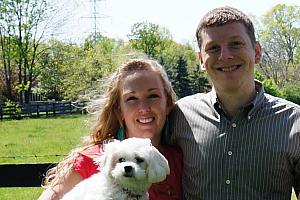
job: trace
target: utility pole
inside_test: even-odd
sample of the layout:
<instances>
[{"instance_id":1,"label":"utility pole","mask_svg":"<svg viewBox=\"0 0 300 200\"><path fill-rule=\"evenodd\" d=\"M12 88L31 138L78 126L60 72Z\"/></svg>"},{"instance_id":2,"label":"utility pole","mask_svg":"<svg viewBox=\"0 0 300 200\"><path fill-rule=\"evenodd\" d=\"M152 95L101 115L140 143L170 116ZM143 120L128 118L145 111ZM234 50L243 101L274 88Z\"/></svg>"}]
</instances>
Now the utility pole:
<instances>
[{"instance_id":1,"label":"utility pole","mask_svg":"<svg viewBox=\"0 0 300 200\"><path fill-rule=\"evenodd\" d=\"M93 12L94 26L94 44L96 42L96 38L97 28L97 0L94 0L93 3L94 7L93 5Z\"/></svg>"},{"instance_id":2,"label":"utility pole","mask_svg":"<svg viewBox=\"0 0 300 200\"><path fill-rule=\"evenodd\" d=\"M98 24L99 20L98 19L102 18L106 18L107 16L103 14L100 13L100 8L99 3L105 2L105 0L89 0L91 3L92 16L86 17L88 18L92 18L93 20L92 26L93 38L94 43L96 43L97 39L97 35L102 32L99 27Z\"/></svg>"}]
</instances>

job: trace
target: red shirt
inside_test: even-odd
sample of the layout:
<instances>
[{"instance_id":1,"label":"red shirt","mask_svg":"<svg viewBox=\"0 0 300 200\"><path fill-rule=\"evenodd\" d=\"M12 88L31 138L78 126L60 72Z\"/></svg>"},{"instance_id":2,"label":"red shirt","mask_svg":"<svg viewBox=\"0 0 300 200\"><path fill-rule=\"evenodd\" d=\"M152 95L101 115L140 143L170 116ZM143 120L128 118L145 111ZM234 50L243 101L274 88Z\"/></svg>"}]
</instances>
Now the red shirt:
<instances>
[{"instance_id":1,"label":"red shirt","mask_svg":"<svg viewBox=\"0 0 300 200\"><path fill-rule=\"evenodd\" d=\"M182 196L181 182L182 168L182 162L183 156L181 150L178 148L168 146L161 149L160 151L165 157L169 161L170 173L164 181L154 184L150 187L148 191L150 200L180 200ZM99 172L99 168L97 164L92 159L102 154L103 154L103 149L99 145L95 145L85 149L85 150L81 152L79 157L75 160L74 165L74 170L77 172L85 179L98 172Z\"/></svg>"}]
</instances>

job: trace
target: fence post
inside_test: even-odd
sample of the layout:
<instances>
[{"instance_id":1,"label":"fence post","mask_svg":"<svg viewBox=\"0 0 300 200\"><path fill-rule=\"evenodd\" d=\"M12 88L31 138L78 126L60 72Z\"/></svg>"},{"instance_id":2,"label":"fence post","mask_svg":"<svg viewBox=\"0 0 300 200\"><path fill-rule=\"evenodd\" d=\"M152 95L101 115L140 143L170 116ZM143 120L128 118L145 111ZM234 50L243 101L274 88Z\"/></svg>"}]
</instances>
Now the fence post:
<instances>
[{"instance_id":1,"label":"fence post","mask_svg":"<svg viewBox=\"0 0 300 200\"><path fill-rule=\"evenodd\" d=\"M37 104L37 116L39 119L39 104Z\"/></svg>"},{"instance_id":2,"label":"fence post","mask_svg":"<svg viewBox=\"0 0 300 200\"><path fill-rule=\"evenodd\" d=\"M0 117L2 121L3 119L3 110L1 104L0 106Z\"/></svg>"},{"instance_id":3,"label":"fence post","mask_svg":"<svg viewBox=\"0 0 300 200\"><path fill-rule=\"evenodd\" d=\"M56 115L55 110L55 103L52 104L53 112L53 116L55 116Z\"/></svg>"},{"instance_id":4,"label":"fence post","mask_svg":"<svg viewBox=\"0 0 300 200\"><path fill-rule=\"evenodd\" d=\"M46 108L46 117L48 117L48 113L49 103L47 101Z\"/></svg>"},{"instance_id":5,"label":"fence post","mask_svg":"<svg viewBox=\"0 0 300 200\"><path fill-rule=\"evenodd\" d=\"M70 114L72 111L72 106L71 102L69 102Z\"/></svg>"},{"instance_id":6,"label":"fence post","mask_svg":"<svg viewBox=\"0 0 300 200\"><path fill-rule=\"evenodd\" d=\"M14 107L14 111L12 115L12 118L16 119L14 118L16 118L17 108L16 104L14 104L13 107Z\"/></svg>"}]
</instances>

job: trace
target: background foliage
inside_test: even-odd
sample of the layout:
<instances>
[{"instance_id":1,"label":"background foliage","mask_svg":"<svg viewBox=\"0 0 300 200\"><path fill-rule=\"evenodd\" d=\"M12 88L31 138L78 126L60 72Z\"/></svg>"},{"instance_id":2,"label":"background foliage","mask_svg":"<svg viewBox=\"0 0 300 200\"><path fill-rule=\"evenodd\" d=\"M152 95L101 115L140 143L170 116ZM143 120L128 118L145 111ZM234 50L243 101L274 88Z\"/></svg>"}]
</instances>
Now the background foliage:
<instances>
[{"instance_id":1,"label":"background foliage","mask_svg":"<svg viewBox=\"0 0 300 200\"><path fill-rule=\"evenodd\" d=\"M127 41L110 38L97 33L86 38L82 45L70 42L63 42L54 37L46 37L45 33L48 29L49 20L56 10L48 5L46 1L30 0L2 0L0 6L0 104L9 100L28 104L30 93L40 93L45 99L66 100L80 101L94 90L101 92L101 86L104 77L108 76L120 63L129 58L142 57L149 57L157 60L165 67L170 79L179 98L198 92L206 92L211 88L205 72L200 71L196 51L190 43L182 44L173 41L170 31L166 28L150 22L138 22L132 25ZM300 86L300 6L289 6L282 4L278 4L265 13L260 19L255 21L257 36L263 47L263 55L262 62L257 66L256 77L265 84L266 91L274 95L279 96L300 104L299 90ZM27 16L22 18L17 16Z\"/></svg>"}]
</instances>

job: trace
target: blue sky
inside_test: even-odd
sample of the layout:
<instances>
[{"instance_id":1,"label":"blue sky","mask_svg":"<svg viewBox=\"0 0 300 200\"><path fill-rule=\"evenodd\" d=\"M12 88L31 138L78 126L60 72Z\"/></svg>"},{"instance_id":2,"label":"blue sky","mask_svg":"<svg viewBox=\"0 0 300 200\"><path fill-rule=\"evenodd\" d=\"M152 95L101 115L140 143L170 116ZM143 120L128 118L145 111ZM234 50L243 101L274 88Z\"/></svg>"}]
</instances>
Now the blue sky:
<instances>
[{"instance_id":1,"label":"blue sky","mask_svg":"<svg viewBox=\"0 0 300 200\"><path fill-rule=\"evenodd\" d=\"M127 40L126 36L130 31L131 26L135 23L145 21L157 24L166 27L170 32L174 40L181 43L190 42L194 40L194 33L199 19L208 11L216 7L223 6L232 6L237 8L247 14L252 14L259 18L263 14L269 10L274 6L280 3L288 5L300 5L299 0L286 0L282 1L274 0L251 0L249 1L241 0L224 1L218 0L147 0L97 0L96 13L97 18L96 29L108 37L119 38ZM65 11L64 15L66 15L68 19L65 23L64 27L58 30L61 38L80 41L93 31L94 27L93 12L95 12L92 2L95 0L61 0L59 1L63 6Z\"/></svg>"}]
</instances>

